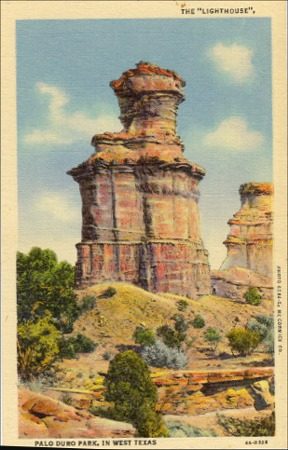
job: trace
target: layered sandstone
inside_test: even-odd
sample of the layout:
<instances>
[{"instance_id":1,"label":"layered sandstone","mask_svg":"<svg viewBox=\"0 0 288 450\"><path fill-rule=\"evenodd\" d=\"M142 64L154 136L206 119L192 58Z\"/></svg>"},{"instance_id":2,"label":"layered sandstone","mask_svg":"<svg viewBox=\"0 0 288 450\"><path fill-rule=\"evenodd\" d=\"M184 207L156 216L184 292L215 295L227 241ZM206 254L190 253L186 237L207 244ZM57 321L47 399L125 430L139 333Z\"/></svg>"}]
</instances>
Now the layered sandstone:
<instances>
[{"instance_id":1,"label":"layered sandstone","mask_svg":"<svg viewBox=\"0 0 288 450\"><path fill-rule=\"evenodd\" d=\"M79 408L77 409L62 402L49 397L49 396L34 392L24 388L20 388L19 393L19 438L79 438L83 437L87 438L102 437L131 437L135 435L136 431L132 425L124 422L115 421L93 416L93 415Z\"/></svg>"},{"instance_id":2,"label":"layered sandstone","mask_svg":"<svg viewBox=\"0 0 288 450\"><path fill-rule=\"evenodd\" d=\"M201 414L208 412L230 409L246 408L253 405L258 409L264 409L273 405L274 400L270 390L273 384L274 374L273 367L249 367L251 368L207 370L196 371L188 370L162 370L151 373L151 378L157 389L158 396L157 409L163 414ZM49 395L69 392L74 407L82 407L85 401L87 409L93 404L103 404L105 391L104 380L106 373L101 373L98 387L90 391L86 391L81 394L81 390L77 390L61 388L51 388Z\"/></svg>"},{"instance_id":3,"label":"layered sandstone","mask_svg":"<svg viewBox=\"0 0 288 450\"><path fill-rule=\"evenodd\" d=\"M241 197L241 207L228 222L231 231L224 242L227 248L227 256L222 265L219 271L212 271L212 281L214 292L218 295L237 299L243 299L243 296L249 287L255 287L259 288L263 298L272 298L272 202L273 186L269 183L247 183L240 186L239 192Z\"/></svg>"},{"instance_id":4,"label":"layered sandstone","mask_svg":"<svg viewBox=\"0 0 288 450\"><path fill-rule=\"evenodd\" d=\"M154 292L170 292L191 297L196 297L210 292L210 277L207 252L203 246L200 231L198 203L199 197L198 184L205 174L204 169L188 161L183 155L183 145L176 133L176 118L178 105L184 100L183 92L184 82L176 73L148 63L140 62L135 68L123 73L119 79L110 83L118 98L123 128L122 132L98 134L91 139L96 152L86 161L68 172L79 183L82 200L82 240L77 246L77 286L82 287L107 280L131 282Z\"/></svg>"}]
</instances>

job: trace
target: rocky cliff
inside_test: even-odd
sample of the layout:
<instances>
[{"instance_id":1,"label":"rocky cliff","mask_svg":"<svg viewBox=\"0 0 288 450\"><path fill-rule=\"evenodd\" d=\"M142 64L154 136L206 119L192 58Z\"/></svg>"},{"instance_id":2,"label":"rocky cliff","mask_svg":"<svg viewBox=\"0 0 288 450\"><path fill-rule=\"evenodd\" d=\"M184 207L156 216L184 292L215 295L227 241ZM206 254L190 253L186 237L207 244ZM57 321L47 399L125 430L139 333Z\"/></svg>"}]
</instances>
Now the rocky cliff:
<instances>
[{"instance_id":1,"label":"rocky cliff","mask_svg":"<svg viewBox=\"0 0 288 450\"><path fill-rule=\"evenodd\" d=\"M269 183L253 183L241 184L239 191L241 199L241 207L228 222L230 226L230 231L224 243L227 248L227 256L222 265L219 271L212 271L212 283L214 291L217 295L233 298L243 299L243 295L249 287L258 287L264 298L271 298L273 294L272 291L272 202L273 186Z\"/></svg>"},{"instance_id":2,"label":"rocky cliff","mask_svg":"<svg viewBox=\"0 0 288 450\"><path fill-rule=\"evenodd\" d=\"M77 246L77 286L83 287L107 280L131 282L154 292L170 292L194 298L210 292L210 276L207 251L203 247L200 230L198 203L199 197L198 184L205 174L204 169L183 157L183 145L176 133L176 118L178 106L184 99L183 90L185 83L176 73L141 61L136 67L123 73L119 79L110 83L118 99L123 127L120 133L106 133L94 136L91 141L96 151L88 160L68 172L79 183L82 200L82 240Z\"/></svg>"}]
</instances>

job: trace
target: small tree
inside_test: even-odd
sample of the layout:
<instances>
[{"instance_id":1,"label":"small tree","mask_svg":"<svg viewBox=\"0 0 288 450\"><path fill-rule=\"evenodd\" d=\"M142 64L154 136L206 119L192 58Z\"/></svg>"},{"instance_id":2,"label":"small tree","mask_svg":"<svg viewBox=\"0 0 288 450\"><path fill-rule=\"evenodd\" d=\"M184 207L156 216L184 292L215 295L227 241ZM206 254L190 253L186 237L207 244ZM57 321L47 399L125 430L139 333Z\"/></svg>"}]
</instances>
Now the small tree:
<instances>
[{"instance_id":1,"label":"small tree","mask_svg":"<svg viewBox=\"0 0 288 450\"><path fill-rule=\"evenodd\" d=\"M60 333L51 321L51 316L48 312L47 316L41 318L36 321L28 321L18 325L17 341L18 359L18 373L23 380L26 381L30 380L44 373L53 366L59 354L59 345Z\"/></svg>"},{"instance_id":2,"label":"small tree","mask_svg":"<svg viewBox=\"0 0 288 450\"><path fill-rule=\"evenodd\" d=\"M222 337L220 332L219 330L215 328L209 327L204 334L204 337L205 341L209 343L213 352L215 352L220 341Z\"/></svg>"},{"instance_id":3,"label":"small tree","mask_svg":"<svg viewBox=\"0 0 288 450\"><path fill-rule=\"evenodd\" d=\"M188 306L188 302L186 300L182 299L178 301L177 300L176 305L178 310L182 312L186 310Z\"/></svg>"},{"instance_id":4,"label":"small tree","mask_svg":"<svg viewBox=\"0 0 288 450\"><path fill-rule=\"evenodd\" d=\"M173 328L166 324L162 326L157 329L157 336L161 338L165 345L171 348L179 348L181 344L181 342L179 342L179 337L177 331L173 329Z\"/></svg>"},{"instance_id":5,"label":"small tree","mask_svg":"<svg viewBox=\"0 0 288 450\"><path fill-rule=\"evenodd\" d=\"M175 314L172 318L173 319L175 323L174 326L175 330L179 333L184 333L188 330L189 326L188 322L185 319L183 315L179 314Z\"/></svg>"},{"instance_id":6,"label":"small tree","mask_svg":"<svg viewBox=\"0 0 288 450\"><path fill-rule=\"evenodd\" d=\"M244 297L246 301L248 304L257 306L261 303L262 297L259 291L256 287L250 287L246 292L244 295Z\"/></svg>"},{"instance_id":7,"label":"small tree","mask_svg":"<svg viewBox=\"0 0 288 450\"><path fill-rule=\"evenodd\" d=\"M157 336L163 340L164 344L171 348L176 348L180 350L182 344L186 338L186 332L188 328L188 324L183 315L179 314L175 314L172 318L174 321L174 329L167 324L162 326L157 329Z\"/></svg>"},{"instance_id":8,"label":"small tree","mask_svg":"<svg viewBox=\"0 0 288 450\"><path fill-rule=\"evenodd\" d=\"M117 420L122 420L130 422L137 428L138 432L141 436L161 436L165 435L165 428L160 418L155 411L157 396L157 391L155 385L151 382L150 373L148 367L144 360L135 352L130 350L117 354L109 364L109 368L105 382L106 389L105 396L106 401L113 402L113 417Z\"/></svg>"},{"instance_id":9,"label":"small tree","mask_svg":"<svg viewBox=\"0 0 288 450\"><path fill-rule=\"evenodd\" d=\"M193 320L192 322L192 326L195 328L201 328L205 327L205 321L203 317L199 314L197 314Z\"/></svg>"},{"instance_id":10,"label":"small tree","mask_svg":"<svg viewBox=\"0 0 288 450\"><path fill-rule=\"evenodd\" d=\"M70 333L73 328L73 323L77 319L79 312L74 291L74 283L75 269L67 262L58 262L56 255L52 250L46 249L43 250L37 247L33 247L27 255L20 252L17 253L17 314L19 323L36 319L45 316L47 310L51 313L55 326L61 331L65 333Z\"/></svg>"},{"instance_id":11,"label":"small tree","mask_svg":"<svg viewBox=\"0 0 288 450\"><path fill-rule=\"evenodd\" d=\"M235 351L242 356L245 356L252 353L257 347L261 341L261 336L259 332L251 330L247 328L241 327L236 327L231 329L227 336L233 355Z\"/></svg>"},{"instance_id":12,"label":"small tree","mask_svg":"<svg viewBox=\"0 0 288 450\"><path fill-rule=\"evenodd\" d=\"M142 346L149 346L154 344L155 342L155 335L153 331L143 326L137 326L133 334L134 342Z\"/></svg>"}]
</instances>

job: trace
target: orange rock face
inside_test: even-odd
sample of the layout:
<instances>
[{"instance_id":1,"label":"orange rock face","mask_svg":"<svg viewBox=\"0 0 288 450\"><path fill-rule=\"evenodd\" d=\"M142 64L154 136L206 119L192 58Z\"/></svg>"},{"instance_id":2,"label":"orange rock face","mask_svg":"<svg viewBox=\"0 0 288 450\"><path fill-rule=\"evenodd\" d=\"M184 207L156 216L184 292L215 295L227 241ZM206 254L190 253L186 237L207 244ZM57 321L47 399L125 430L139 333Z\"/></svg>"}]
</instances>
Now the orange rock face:
<instances>
[{"instance_id":1,"label":"orange rock face","mask_svg":"<svg viewBox=\"0 0 288 450\"><path fill-rule=\"evenodd\" d=\"M106 437L130 437L135 435L135 430L132 425L127 423L114 421L94 416L86 411L78 410L59 401L53 399L45 395L33 392L27 389L20 389L19 394L19 437L24 438L36 438L49 437L53 438Z\"/></svg>"},{"instance_id":2,"label":"orange rock face","mask_svg":"<svg viewBox=\"0 0 288 450\"><path fill-rule=\"evenodd\" d=\"M77 246L77 285L81 287L107 280L131 282L154 292L169 292L194 298L210 292L210 277L207 252L203 246L200 230L198 205L199 195L198 184L205 174L204 169L183 157L183 145L176 133L176 118L178 105L184 100L183 92L184 82L176 73L141 61L136 68L123 73L119 80L110 83L117 96L121 113L120 118L124 128L120 133L106 133L94 136L91 140L96 152L89 159L68 173L79 183L82 200L82 241Z\"/></svg>"}]
</instances>

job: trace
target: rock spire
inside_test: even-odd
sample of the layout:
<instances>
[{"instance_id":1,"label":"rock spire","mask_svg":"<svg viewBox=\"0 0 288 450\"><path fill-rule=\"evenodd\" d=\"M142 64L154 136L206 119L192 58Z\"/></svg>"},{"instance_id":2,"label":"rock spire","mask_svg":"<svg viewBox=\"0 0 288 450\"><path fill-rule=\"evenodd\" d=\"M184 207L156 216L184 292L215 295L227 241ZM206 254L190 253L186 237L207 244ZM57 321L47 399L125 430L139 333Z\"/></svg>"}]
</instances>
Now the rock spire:
<instances>
[{"instance_id":1,"label":"rock spire","mask_svg":"<svg viewBox=\"0 0 288 450\"><path fill-rule=\"evenodd\" d=\"M198 184L205 174L204 168L190 162L183 155L183 145L176 133L176 119L178 106L184 99L183 89L186 83L175 72L141 61L136 67L123 73L119 79L110 83L118 99L123 130L117 133L96 134L91 141L96 150L88 160L68 172L79 183L82 200L82 240L77 246L77 285L81 287L107 280L117 280L133 283L154 292L169 292L194 298L210 292L210 275L207 252L204 248L201 237L198 205L199 195Z\"/></svg>"}]
</instances>

